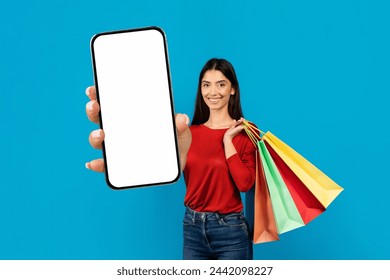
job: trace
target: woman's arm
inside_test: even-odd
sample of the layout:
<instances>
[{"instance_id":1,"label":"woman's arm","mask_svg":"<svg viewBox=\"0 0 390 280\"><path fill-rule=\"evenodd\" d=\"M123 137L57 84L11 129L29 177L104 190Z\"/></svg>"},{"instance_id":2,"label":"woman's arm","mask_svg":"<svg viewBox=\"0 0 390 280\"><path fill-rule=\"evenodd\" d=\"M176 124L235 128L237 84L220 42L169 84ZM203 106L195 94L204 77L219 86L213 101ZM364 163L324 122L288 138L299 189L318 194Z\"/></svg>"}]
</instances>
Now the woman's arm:
<instances>
[{"instance_id":1,"label":"woman's arm","mask_svg":"<svg viewBox=\"0 0 390 280\"><path fill-rule=\"evenodd\" d=\"M236 185L241 192L249 191L252 187L255 181L255 168L256 164L255 157L255 148L248 138L248 145L245 149L241 157L237 153L237 151L233 143L233 138L240 133L243 129L242 122L245 120L241 118L238 122L237 120L234 125L228 130L226 132L223 139L224 144L225 156L228 166L231 175Z\"/></svg>"}]
</instances>

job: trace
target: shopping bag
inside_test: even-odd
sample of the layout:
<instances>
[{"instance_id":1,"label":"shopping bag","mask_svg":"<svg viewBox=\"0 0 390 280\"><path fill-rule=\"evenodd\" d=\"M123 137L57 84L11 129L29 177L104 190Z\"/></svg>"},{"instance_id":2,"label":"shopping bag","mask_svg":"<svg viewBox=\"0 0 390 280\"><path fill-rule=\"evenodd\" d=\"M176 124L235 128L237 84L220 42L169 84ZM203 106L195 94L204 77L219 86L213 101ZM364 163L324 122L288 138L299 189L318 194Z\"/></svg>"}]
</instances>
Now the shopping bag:
<instances>
[{"instance_id":1,"label":"shopping bag","mask_svg":"<svg viewBox=\"0 0 390 280\"><path fill-rule=\"evenodd\" d=\"M342 188L321 171L306 159L270 132L268 130L261 138L275 151L291 170L299 179L303 183L326 209L331 203L343 190Z\"/></svg>"},{"instance_id":2,"label":"shopping bag","mask_svg":"<svg viewBox=\"0 0 390 280\"><path fill-rule=\"evenodd\" d=\"M273 160L263 140L257 142L261 161L261 164L263 168L266 181L270 195L273 211L276 223L277 231L279 234L287 232L305 225L296 206L294 201Z\"/></svg>"},{"instance_id":3,"label":"shopping bag","mask_svg":"<svg viewBox=\"0 0 390 280\"><path fill-rule=\"evenodd\" d=\"M300 227L301 223L306 224L325 211L329 204L344 190L342 188L302 156L270 132L264 133L251 123L246 120L243 124L244 129L250 139L257 148L261 157L261 161L270 195L274 216L279 234L295 228ZM301 222L296 216L293 205L294 205L301 218ZM290 193L290 198L286 194ZM287 215L287 210L290 211Z\"/></svg>"},{"instance_id":4,"label":"shopping bag","mask_svg":"<svg viewBox=\"0 0 390 280\"><path fill-rule=\"evenodd\" d=\"M271 147L268 142L265 142L267 148L278 169L280 174L288 189L301 216L304 223L307 224L325 211L325 208L320 202L309 190L302 182L298 177L288 166L276 152Z\"/></svg>"},{"instance_id":5,"label":"shopping bag","mask_svg":"<svg viewBox=\"0 0 390 280\"><path fill-rule=\"evenodd\" d=\"M256 177L255 186L250 191L246 193L246 208L247 218L251 225L252 239L254 244L269 242L279 240L274 216L270 197L267 185L265 179L264 172L262 167L259 152L258 150L256 153Z\"/></svg>"}]
</instances>

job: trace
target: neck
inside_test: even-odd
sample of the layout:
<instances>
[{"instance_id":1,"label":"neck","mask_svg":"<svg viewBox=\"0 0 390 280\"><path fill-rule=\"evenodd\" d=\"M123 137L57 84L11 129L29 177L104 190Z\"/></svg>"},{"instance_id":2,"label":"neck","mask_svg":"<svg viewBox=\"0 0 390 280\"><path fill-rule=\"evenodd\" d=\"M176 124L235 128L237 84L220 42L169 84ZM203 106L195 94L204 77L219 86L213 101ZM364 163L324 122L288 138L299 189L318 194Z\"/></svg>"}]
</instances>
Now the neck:
<instances>
[{"instance_id":1,"label":"neck","mask_svg":"<svg viewBox=\"0 0 390 280\"><path fill-rule=\"evenodd\" d=\"M231 126L232 124L233 119L230 116L227 111L212 110L211 109L209 118L205 125L211 128L226 128Z\"/></svg>"}]
</instances>

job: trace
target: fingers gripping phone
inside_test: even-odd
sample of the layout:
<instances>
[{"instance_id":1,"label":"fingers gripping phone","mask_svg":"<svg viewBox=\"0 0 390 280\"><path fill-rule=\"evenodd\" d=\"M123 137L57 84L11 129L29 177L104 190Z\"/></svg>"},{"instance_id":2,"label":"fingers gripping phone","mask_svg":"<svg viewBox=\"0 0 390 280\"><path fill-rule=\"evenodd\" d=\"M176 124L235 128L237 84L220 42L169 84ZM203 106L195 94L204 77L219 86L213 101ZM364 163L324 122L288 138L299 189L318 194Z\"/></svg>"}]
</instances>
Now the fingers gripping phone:
<instances>
[{"instance_id":1,"label":"fingers gripping phone","mask_svg":"<svg viewBox=\"0 0 390 280\"><path fill-rule=\"evenodd\" d=\"M91 38L91 50L97 99L100 105L100 127L105 131L105 139L103 143L103 156L105 163L105 172L107 184L113 189L121 189L172 183L178 180L180 176L180 162L177 143L168 56L165 34L163 30L157 27L146 28L100 33Z\"/></svg>"}]
</instances>

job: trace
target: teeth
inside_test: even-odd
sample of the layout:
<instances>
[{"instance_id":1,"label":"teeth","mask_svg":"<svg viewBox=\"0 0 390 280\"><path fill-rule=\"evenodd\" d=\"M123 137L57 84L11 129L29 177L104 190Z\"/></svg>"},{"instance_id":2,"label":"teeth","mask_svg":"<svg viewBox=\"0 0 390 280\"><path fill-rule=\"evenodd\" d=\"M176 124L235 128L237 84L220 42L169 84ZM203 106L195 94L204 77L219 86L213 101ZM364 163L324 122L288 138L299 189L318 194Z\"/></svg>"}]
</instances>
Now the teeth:
<instances>
[{"instance_id":1,"label":"teeth","mask_svg":"<svg viewBox=\"0 0 390 280\"><path fill-rule=\"evenodd\" d=\"M210 102L212 103L216 103L221 99L219 98L209 98Z\"/></svg>"}]
</instances>

